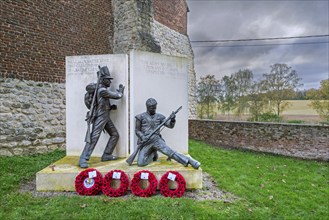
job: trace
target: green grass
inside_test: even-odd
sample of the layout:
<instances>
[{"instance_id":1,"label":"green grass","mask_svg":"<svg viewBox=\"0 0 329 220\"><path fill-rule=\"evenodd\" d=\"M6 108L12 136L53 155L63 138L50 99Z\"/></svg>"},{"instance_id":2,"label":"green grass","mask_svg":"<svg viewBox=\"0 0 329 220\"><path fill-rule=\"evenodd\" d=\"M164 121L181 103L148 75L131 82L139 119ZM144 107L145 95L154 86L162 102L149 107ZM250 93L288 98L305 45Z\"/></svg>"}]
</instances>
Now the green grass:
<instances>
[{"instance_id":1,"label":"green grass","mask_svg":"<svg viewBox=\"0 0 329 220\"><path fill-rule=\"evenodd\" d=\"M285 122L288 123L299 124L303 124L306 122L302 120L289 120Z\"/></svg>"},{"instance_id":2,"label":"green grass","mask_svg":"<svg viewBox=\"0 0 329 220\"><path fill-rule=\"evenodd\" d=\"M202 162L202 169L213 176L222 190L228 191L240 197L238 201L231 203L226 203L217 200L197 201L187 198L173 199L156 196L149 198L139 198L135 197L123 198L108 198L104 196L88 197L74 196L70 197L62 196L55 196L48 198L34 197L29 193L18 193L19 184L35 177L35 173L64 155L64 153L59 151L44 155L24 157L0 157L0 163L1 169L0 174L0 219L99 219L103 218L120 219L325 219L329 215L328 204L329 192L328 181L329 177L328 170L328 163L312 161L307 161L277 156L232 150L225 150L212 147L201 142L190 141L190 154Z\"/></svg>"},{"instance_id":3,"label":"green grass","mask_svg":"<svg viewBox=\"0 0 329 220\"><path fill-rule=\"evenodd\" d=\"M218 181L220 188L234 193L244 199L253 211L254 217L275 218L283 218L294 219L298 218L313 219L325 219L329 214L329 205L328 207L329 193L328 181L329 177L329 167L327 162L308 161L259 153L247 152L242 152L234 150L229 150L217 149L196 141L191 141L191 153L198 155L198 159L203 160L203 170L211 174Z\"/></svg>"},{"instance_id":4,"label":"green grass","mask_svg":"<svg viewBox=\"0 0 329 220\"><path fill-rule=\"evenodd\" d=\"M65 155L63 151L56 151L49 154L38 155L28 156L4 157L0 157L0 174L1 192L11 192L16 190L19 188L19 184L25 181L30 180L35 177L35 173L40 170L44 168L52 162L57 160L61 158ZM5 195L1 193L0 197Z\"/></svg>"}]
</instances>

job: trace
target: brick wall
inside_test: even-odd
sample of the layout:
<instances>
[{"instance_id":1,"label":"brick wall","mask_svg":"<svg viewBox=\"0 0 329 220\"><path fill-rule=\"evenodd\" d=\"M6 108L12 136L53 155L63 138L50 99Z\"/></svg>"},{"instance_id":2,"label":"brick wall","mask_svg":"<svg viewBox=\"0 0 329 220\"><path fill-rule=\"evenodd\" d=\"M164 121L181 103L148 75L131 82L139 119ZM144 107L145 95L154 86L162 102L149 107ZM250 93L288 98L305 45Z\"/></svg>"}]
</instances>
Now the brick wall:
<instances>
[{"instance_id":1,"label":"brick wall","mask_svg":"<svg viewBox=\"0 0 329 220\"><path fill-rule=\"evenodd\" d=\"M154 15L154 19L159 22L165 25L171 29L176 31L182 34L187 35L187 17L188 7L186 1L187 0L153 0Z\"/></svg>"},{"instance_id":2,"label":"brick wall","mask_svg":"<svg viewBox=\"0 0 329 220\"><path fill-rule=\"evenodd\" d=\"M37 1L29 0L25 1L7 0L0 0L0 37L1 41L0 50L1 61L0 72L1 76L5 78L14 78L38 81L59 82L65 82L65 56L72 55L99 54L112 53L112 46L109 39L113 36L113 21L111 4L111 0L96 0L92 1L86 0L72 1L68 0L54 1Z\"/></svg>"},{"instance_id":3,"label":"brick wall","mask_svg":"<svg viewBox=\"0 0 329 220\"><path fill-rule=\"evenodd\" d=\"M195 119L195 74L193 60L193 52L186 31L186 20L187 6L185 0L178 1L166 0L96 0L92 1L84 0L37 0L0 0L0 134L0 155L15 155L39 153L65 147L65 56L119 53L128 53L132 49L185 57L189 59L189 95L190 117ZM157 14L159 22L154 19L154 7L153 3L167 15L160 17L159 10Z\"/></svg>"},{"instance_id":4,"label":"brick wall","mask_svg":"<svg viewBox=\"0 0 329 220\"><path fill-rule=\"evenodd\" d=\"M200 140L219 147L224 147L245 149L263 152L267 152L277 154L302 158L324 160L329 161L329 127L325 126L290 124L259 123L245 122L211 121L213 120L189 120L189 137L196 140Z\"/></svg>"}]
</instances>

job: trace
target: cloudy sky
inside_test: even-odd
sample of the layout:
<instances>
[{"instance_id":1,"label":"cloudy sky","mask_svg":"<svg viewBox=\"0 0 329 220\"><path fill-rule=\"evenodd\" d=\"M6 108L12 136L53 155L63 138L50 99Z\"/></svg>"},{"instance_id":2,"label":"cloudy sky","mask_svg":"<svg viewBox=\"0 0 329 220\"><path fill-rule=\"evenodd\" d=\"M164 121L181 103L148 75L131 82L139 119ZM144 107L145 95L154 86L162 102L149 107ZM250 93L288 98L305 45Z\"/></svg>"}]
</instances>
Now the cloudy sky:
<instances>
[{"instance_id":1,"label":"cloudy sky","mask_svg":"<svg viewBox=\"0 0 329 220\"><path fill-rule=\"evenodd\" d=\"M246 0L242 1L232 0L187 0L190 11L188 15L188 34L190 38L195 56L195 66L197 78L208 74L215 75L217 79L221 79L224 75L229 75L241 69L248 68L252 70L256 79L261 77L263 73L269 73L271 64L284 63L296 70L304 85L301 89L318 88L321 80L329 78L329 37L316 37L298 38L274 40L236 41L224 43L220 42L210 43L194 41L254 39L292 37L322 35L329 35L329 0ZM266 46L263 44L272 44Z\"/></svg>"}]
</instances>

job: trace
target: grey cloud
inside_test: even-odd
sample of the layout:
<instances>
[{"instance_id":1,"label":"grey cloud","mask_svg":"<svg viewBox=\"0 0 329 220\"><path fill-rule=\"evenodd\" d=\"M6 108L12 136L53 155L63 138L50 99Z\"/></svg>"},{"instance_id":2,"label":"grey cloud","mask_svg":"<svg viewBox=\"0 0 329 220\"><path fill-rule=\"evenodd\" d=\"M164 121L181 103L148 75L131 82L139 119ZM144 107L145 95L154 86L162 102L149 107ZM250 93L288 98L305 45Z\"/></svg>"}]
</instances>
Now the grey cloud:
<instances>
[{"instance_id":1,"label":"grey cloud","mask_svg":"<svg viewBox=\"0 0 329 220\"><path fill-rule=\"evenodd\" d=\"M241 39L246 38L255 38L312 35L325 34L329 33L328 29L329 23L328 12L329 8L328 1L187 1L190 9L189 16L189 36L191 40ZM328 77L328 50L329 44L313 44L305 45L304 44L292 46L275 46L231 47L226 48L208 47L203 48L199 47L193 47L195 55L195 66L198 77L207 74L215 74L217 78L221 78L224 74L228 75L244 68L250 68L256 76L260 76L264 73L269 72L271 64L278 63L285 63L297 70L298 74L303 78L304 87L308 88L312 85L319 85L319 81ZM289 43L314 42L329 41L328 37L326 38L298 39L274 41L234 42L234 45L241 44ZM219 45L232 45L230 44L216 44ZM199 45L193 42L193 46ZM310 77L311 73L316 76Z\"/></svg>"}]
</instances>

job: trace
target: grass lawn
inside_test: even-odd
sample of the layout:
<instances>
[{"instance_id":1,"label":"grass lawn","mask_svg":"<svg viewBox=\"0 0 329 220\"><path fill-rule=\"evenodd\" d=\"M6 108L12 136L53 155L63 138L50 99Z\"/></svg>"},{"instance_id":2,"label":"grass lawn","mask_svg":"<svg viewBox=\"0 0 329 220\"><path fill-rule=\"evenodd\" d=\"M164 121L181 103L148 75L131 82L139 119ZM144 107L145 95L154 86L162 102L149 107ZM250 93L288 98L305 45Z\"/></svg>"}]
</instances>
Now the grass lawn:
<instances>
[{"instance_id":1,"label":"grass lawn","mask_svg":"<svg viewBox=\"0 0 329 220\"><path fill-rule=\"evenodd\" d=\"M20 183L35 178L35 173L52 162L64 156L64 152L57 151L49 154L25 157L0 157L0 187L1 191L0 198L0 219L111 219L254 219L327 219L329 212L328 208L329 192L328 182L329 178L329 165L325 162L307 161L265 154L218 149L200 142L190 140L190 154L202 162L202 169L213 176L222 190L231 192L241 198L232 204L215 200L201 201L185 198L173 199L156 196L149 198L108 198L102 195L94 197L69 196L55 196L48 198L34 197L29 193L18 193Z\"/></svg>"}]
</instances>

